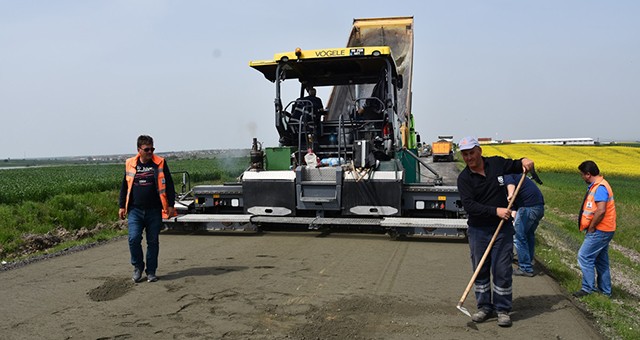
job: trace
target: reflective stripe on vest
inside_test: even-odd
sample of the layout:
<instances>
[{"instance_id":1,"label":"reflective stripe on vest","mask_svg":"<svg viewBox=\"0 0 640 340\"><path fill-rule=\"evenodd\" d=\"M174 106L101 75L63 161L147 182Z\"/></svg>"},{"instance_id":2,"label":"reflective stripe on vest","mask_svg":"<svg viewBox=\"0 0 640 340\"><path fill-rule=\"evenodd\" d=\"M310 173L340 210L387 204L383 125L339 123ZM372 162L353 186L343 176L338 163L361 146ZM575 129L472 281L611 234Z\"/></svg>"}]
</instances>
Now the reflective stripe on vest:
<instances>
[{"instance_id":1,"label":"reflective stripe on vest","mask_svg":"<svg viewBox=\"0 0 640 340\"><path fill-rule=\"evenodd\" d=\"M606 205L606 209L604 217L596 227L597 230L608 232L615 231L616 229L616 214L614 196L613 192L607 181L600 177L589 189L582 206L583 210L580 222L580 231L587 229L594 217L597 206L595 199L595 193L599 186L602 185L607 189L609 196Z\"/></svg>"}]
</instances>

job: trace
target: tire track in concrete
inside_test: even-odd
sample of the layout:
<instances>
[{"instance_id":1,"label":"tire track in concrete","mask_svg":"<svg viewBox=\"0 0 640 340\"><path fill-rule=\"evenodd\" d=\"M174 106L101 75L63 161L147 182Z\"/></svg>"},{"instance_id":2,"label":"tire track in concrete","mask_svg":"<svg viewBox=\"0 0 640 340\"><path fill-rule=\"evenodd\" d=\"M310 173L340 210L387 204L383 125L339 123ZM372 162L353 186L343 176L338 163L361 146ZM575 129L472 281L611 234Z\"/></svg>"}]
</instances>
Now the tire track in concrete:
<instances>
[{"instance_id":1,"label":"tire track in concrete","mask_svg":"<svg viewBox=\"0 0 640 340\"><path fill-rule=\"evenodd\" d=\"M408 251L409 243L403 242L395 242L397 243L391 256L388 258L383 270L378 278L375 291L377 295L391 293L398 276L401 267Z\"/></svg>"}]
</instances>

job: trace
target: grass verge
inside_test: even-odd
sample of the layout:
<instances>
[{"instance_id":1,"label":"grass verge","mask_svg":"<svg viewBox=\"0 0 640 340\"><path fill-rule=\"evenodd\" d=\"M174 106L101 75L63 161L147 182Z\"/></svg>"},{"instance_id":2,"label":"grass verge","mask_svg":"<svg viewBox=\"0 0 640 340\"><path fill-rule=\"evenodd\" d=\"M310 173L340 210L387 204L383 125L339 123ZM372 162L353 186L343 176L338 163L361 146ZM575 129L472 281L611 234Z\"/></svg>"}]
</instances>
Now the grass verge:
<instances>
[{"instance_id":1,"label":"grass verge","mask_svg":"<svg viewBox=\"0 0 640 340\"><path fill-rule=\"evenodd\" d=\"M615 194L618 217L618 228L609 251L612 275L613 290L612 299L599 294L592 294L576 301L580 305L592 316L596 326L606 338L619 339L640 339L640 286L640 265L637 260L638 252L638 222L638 208L640 201L640 191L636 190L637 183L631 183L627 177L607 177ZM582 276L577 260L577 253L585 236L577 230L577 215L585 187L577 174L546 173L541 175L545 184L540 188L545 196L546 206L545 216L537 230L536 260L569 294L580 289Z\"/></svg>"}]
</instances>

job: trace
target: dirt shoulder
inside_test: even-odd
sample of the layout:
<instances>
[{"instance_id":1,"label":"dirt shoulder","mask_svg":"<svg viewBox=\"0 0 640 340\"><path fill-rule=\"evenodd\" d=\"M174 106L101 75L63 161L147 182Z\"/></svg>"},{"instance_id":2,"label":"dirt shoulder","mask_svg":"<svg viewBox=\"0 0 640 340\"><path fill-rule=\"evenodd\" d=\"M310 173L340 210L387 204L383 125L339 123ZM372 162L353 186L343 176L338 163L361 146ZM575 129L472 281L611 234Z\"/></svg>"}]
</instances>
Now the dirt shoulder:
<instances>
[{"instance_id":1,"label":"dirt shoulder","mask_svg":"<svg viewBox=\"0 0 640 340\"><path fill-rule=\"evenodd\" d=\"M542 275L531 278L514 277L514 295L513 328L499 328L494 319L482 324L475 324L455 307L471 275L468 245L460 242L414 241L390 241L385 235L337 234L321 237L316 233L269 233L253 236L191 235L162 233L161 237L160 282L131 284L126 240L121 239L78 252L41 261L0 273L1 286L0 303L4 312L0 323L0 331L7 339L40 338L45 339L78 338L120 339L150 337L161 339L197 338L202 339L407 339L425 338L440 339L524 338L601 339L589 321L550 277ZM475 299L471 295L464 305L474 311Z\"/></svg>"}]
</instances>

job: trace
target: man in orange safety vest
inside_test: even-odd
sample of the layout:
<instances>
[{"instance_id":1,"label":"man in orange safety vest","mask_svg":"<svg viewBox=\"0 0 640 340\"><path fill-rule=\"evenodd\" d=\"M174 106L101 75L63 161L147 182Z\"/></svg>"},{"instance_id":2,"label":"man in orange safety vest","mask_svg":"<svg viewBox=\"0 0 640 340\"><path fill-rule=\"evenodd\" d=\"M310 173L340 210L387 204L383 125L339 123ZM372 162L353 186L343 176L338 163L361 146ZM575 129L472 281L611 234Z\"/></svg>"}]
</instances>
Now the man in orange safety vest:
<instances>
[{"instance_id":1,"label":"man in orange safety vest","mask_svg":"<svg viewBox=\"0 0 640 340\"><path fill-rule=\"evenodd\" d=\"M611 281L608 251L609 244L614 235L616 228L616 214L614 194L610 185L602 176L596 163L592 161L584 161L578 167L582 177L588 186L578 218L580 231L586 231L585 239L578 253L578 260L583 276L581 289L572 294L576 297L580 298L595 292L599 292L606 296L611 297Z\"/></svg>"},{"instance_id":2,"label":"man in orange safety vest","mask_svg":"<svg viewBox=\"0 0 640 340\"><path fill-rule=\"evenodd\" d=\"M162 228L162 219L175 215L174 205L175 201L175 189L171 174L165 159L154 154L153 138L147 135L140 135L137 141L138 154L128 159L125 164L125 175L122 182L119 200L119 219L125 219L128 215L128 237L131 263L134 267L132 279L135 283L141 281L142 273L146 268L147 282L157 282L156 270L158 265L159 241L159 235ZM146 267L141 243L144 230L147 240Z\"/></svg>"}]
</instances>

